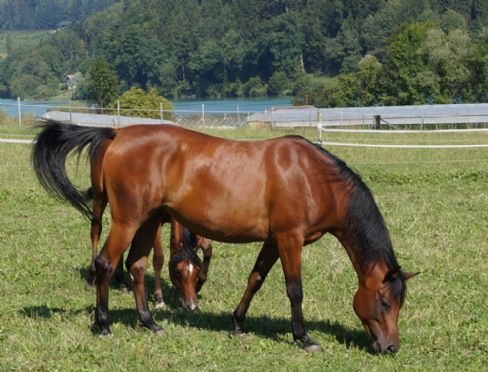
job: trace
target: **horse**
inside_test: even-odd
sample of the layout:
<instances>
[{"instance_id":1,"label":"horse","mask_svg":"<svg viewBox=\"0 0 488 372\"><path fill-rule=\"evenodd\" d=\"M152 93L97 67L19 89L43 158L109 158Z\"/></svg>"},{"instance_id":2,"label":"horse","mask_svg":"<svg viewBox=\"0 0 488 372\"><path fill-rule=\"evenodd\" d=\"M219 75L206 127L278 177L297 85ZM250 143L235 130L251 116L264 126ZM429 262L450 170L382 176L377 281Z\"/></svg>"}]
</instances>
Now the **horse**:
<instances>
[{"instance_id":1,"label":"horse","mask_svg":"<svg viewBox=\"0 0 488 372\"><path fill-rule=\"evenodd\" d=\"M45 119L33 150L33 167L40 182L49 193L64 199L90 219L93 215L82 194L69 180L65 167L66 158L71 151L81 152L86 146L92 164L99 156L104 185L111 208L112 222L108 237L95 262L97 287L95 321L101 335L110 335L108 308L109 280L123 253L131 243L126 265L132 276L137 310L141 324L157 333L163 329L155 322L148 308L144 288L144 274L148 255L162 214L167 213L195 233L213 240L231 243L262 241L263 245L248 279L245 291L233 314L235 335L243 335L246 315L253 297L263 284L270 269L280 259L291 309L292 337L308 352L319 352L322 348L306 333L302 309L301 253L303 248L328 232L338 239L346 251L358 276L358 287L353 300L353 308L371 339L373 352L392 354L399 350L398 317L406 295L406 282L416 274L402 270L396 258L385 222L369 189L359 176L342 161L323 148L300 136L287 136L266 140L251 141L229 140L170 125L137 125L115 129L77 126Z\"/></svg>"},{"instance_id":2,"label":"horse","mask_svg":"<svg viewBox=\"0 0 488 372\"><path fill-rule=\"evenodd\" d=\"M170 238L170 258L168 266L170 279L174 287L178 290L181 303L186 310L193 311L198 309L198 301L197 296L208 277L208 271L212 253L212 246L209 240L192 232L168 215L161 219L161 224L157 229L153 245L153 265L155 277L154 297L155 301L155 308L164 308L166 305L164 301L161 285L161 273L164 262L164 256L160 238L162 225L167 222L171 223ZM91 225L92 256L87 283L87 288L91 288L95 281L95 261L97 254L97 248L102 228L101 216L106 205L100 210L100 204L94 203L97 207L92 209L98 212ZM113 276L119 289L126 292L128 287L124 277L122 260L120 259ZM203 251L203 263L197 254L198 249Z\"/></svg>"}]
</instances>

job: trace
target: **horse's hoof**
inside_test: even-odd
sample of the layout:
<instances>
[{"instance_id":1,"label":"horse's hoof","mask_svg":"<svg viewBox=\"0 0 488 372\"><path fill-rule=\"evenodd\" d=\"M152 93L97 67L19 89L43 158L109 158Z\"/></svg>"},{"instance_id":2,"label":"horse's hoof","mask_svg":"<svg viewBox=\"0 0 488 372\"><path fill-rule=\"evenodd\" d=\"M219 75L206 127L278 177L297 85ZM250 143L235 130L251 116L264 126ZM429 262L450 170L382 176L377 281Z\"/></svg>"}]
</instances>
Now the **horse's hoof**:
<instances>
[{"instance_id":1,"label":"horse's hoof","mask_svg":"<svg viewBox=\"0 0 488 372\"><path fill-rule=\"evenodd\" d=\"M99 336L102 338L111 338L113 335L109 328L107 327L104 327L100 328Z\"/></svg>"},{"instance_id":2,"label":"horse's hoof","mask_svg":"<svg viewBox=\"0 0 488 372\"><path fill-rule=\"evenodd\" d=\"M128 294L130 291L129 287L127 285L123 284L122 283L119 287L119 291L124 294Z\"/></svg>"},{"instance_id":3,"label":"horse's hoof","mask_svg":"<svg viewBox=\"0 0 488 372\"><path fill-rule=\"evenodd\" d=\"M155 308L158 309L162 309L166 308L166 305L164 301L162 300L160 301L159 301L155 304Z\"/></svg>"},{"instance_id":4,"label":"horse's hoof","mask_svg":"<svg viewBox=\"0 0 488 372\"><path fill-rule=\"evenodd\" d=\"M308 345L304 345L303 347L303 350L306 352L311 352L313 353L318 352L322 352L322 351L321 347L317 344L312 344Z\"/></svg>"},{"instance_id":5,"label":"horse's hoof","mask_svg":"<svg viewBox=\"0 0 488 372\"><path fill-rule=\"evenodd\" d=\"M165 332L163 328L157 325L154 325L151 329L155 334L160 335L164 333Z\"/></svg>"},{"instance_id":6,"label":"horse's hoof","mask_svg":"<svg viewBox=\"0 0 488 372\"><path fill-rule=\"evenodd\" d=\"M234 330L234 331L229 332L229 336L232 338L237 337L241 338L245 337L245 333L242 331L238 330Z\"/></svg>"}]
</instances>

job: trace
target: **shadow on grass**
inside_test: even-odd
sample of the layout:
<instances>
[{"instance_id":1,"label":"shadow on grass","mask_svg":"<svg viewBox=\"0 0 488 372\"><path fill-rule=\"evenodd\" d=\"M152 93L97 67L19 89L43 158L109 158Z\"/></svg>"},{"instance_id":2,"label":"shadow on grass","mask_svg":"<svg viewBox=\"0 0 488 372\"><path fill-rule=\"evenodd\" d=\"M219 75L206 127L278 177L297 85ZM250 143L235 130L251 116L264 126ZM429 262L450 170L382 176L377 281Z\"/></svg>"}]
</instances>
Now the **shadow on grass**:
<instances>
[{"instance_id":1,"label":"shadow on grass","mask_svg":"<svg viewBox=\"0 0 488 372\"><path fill-rule=\"evenodd\" d=\"M183 311L178 312L174 312L167 310L160 310L155 313L155 320L158 321L165 319L172 323L211 331L232 331L234 324L231 313L213 313L201 312L191 313ZM320 332L326 333L335 337L338 342L345 344L347 348L356 347L372 354L369 337L362 331L347 328L337 322L327 321L305 321L305 329L309 331ZM291 334L291 320L283 318L271 318L266 316L254 317L251 315L246 318L245 325L245 331L276 341L282 342L281 334Z\"/></svg>"},{"instance_id":2,"label":"shadow on grass","mask_svg":"<svg viewBox=\"0 0 488 372\"><path fill-rule=\"evenodd\" d=\"M188 312L179 307L177 311L165 309L152 312L157 323L163 320L186 327L192 327L209 331L222 332L230 331L234 328L231 313ZM339 343L345 344L347 348L356 347L372 354L370 340L364 332L347 328L336 322L324 321L305 321L305 328L310 331L326 333L335 337ZM248 316L245 323L246 331L282 343L281 335L290 333L291 323L289 319L279 318L272 318L264 316L256 317ZM25 307L19 312L23 315L30 318L41 318L48 319L59 313L63 318L68 318L82 314L93 317L94 309L93 305L84 308L75 310L68 310L43 305ZM140 328L135 309L116 309L108 311L112 324L120 323L135 329ZM98 327L92 325L91 330L94 335L99 335Z\"/></svg>"},{"instance_id":3,"label":"shadow on grass","mask_svg":"<svg viewBox=\"0 0 488 372\"><path fill-rule=\"evenodd\" d=\"M162 289L166 308L152 311L157 323L163 320L183 326L219 332L232 331L234 326L231 313L189 312L182 309L178 292L173 287L162 281ZM340 344L345 344L347 348L356 347L372 354L369 337L362 331L347 328L338 323L326 320L324 321L305 321L305 328L310 331L326 333L333 336ZM281 334L291 334L291 319L279 318L271 318L266 316L254 317L252 315L247 317L245 323L246 331L275 341L282 342ZM74 310L67 310L59 308L52 308L45 305L24 307L20 312L24 315L31 318L50 318L55 314L59 314L64 317L76 316L83 313L93 316L95 306L88 306L82 309ZM110 310L109 314L112 324L120 323L133 328L138 328L139 324L135 308L119 309ZM154 297L153 292L155 280L153 275L146 275L146 285L149 303L154 303ZM80 268L80 276L86 281L90 276L88 268ZM98 334L98 328L94 325L91 329L93 334ZM116 290L117 286L112 285L113 289L110 293L120 292Z\"/></svg>"}]
</instances>

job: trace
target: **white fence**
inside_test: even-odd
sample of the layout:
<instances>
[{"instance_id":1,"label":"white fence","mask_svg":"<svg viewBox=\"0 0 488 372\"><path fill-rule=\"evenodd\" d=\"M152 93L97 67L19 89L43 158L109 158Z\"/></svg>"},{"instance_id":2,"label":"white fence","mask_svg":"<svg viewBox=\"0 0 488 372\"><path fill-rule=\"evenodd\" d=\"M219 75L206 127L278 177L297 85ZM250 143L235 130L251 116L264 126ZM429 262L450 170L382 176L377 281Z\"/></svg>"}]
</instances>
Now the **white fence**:
<instances>
[{"instance_id":1,"label":"white fence","mask_svg":"<svg viewBox=\"0 0 488 372\"><path fill-rule=\"evenodd\" d=\"M19 126L25 125L26 121L44 116L59 120L68 121L84 125L105 126L122 126L134 124L148 124L175 123L183 126L222 127L229 127L234 128L247 125L248 119L252 112L240 111L238 107L233 111L224 111L206 110L203 103L200 110L164 110L161 104L158 110L139 109L107 108L102 109L94 107L81 107L69 105L46 105L25 103L18 99L16 103L7 104L0 102L0 115L3 111L6 117L17 121Z\"/></svg>"},{"instance_id":2,"label":"white fence","mask_svg":"<svg viewBox=\"0 0 488 372\"><path fill-rule=\"evenodd\" d=\"M257 113L248 118L253 125L264 124L274 127L316 127L319 123L325 127L373 127L377 129L416 126L426 128L449 124L456 126L460 124L476 127L483 126L488 123L488 103L480 104L459 104L437 105L397 106L346 108L325 108L320 109L313 107L291 108L277 108L261 113Z\"/></svg>"}]
</instances>

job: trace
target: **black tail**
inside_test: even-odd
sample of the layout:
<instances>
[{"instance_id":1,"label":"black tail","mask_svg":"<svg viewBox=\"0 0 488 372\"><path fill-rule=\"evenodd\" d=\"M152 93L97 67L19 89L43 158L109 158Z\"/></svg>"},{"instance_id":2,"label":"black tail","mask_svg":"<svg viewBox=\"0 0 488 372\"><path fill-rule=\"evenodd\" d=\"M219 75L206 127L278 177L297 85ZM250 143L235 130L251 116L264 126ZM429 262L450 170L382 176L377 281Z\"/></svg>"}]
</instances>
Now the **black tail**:
<instances>
[{"instance_id":1,"label":"black tail","mask_svg":"<svg viewBox=\"0 0 488 372\"><path fill-rule=\"evenodd\" d=\"M109 128L83 127L76 125L65 124L61 122L46 119L39 122L39 127L43 128L37 138L32 154L32 160L35 172L39 181L48 193L58 198L69 202L84 215L90 219L94 219L94 214L90 208L86 203L87 197L86 192L82 191L70 182L68 178L65 165L68 154L73 150L77 150L79 157L84 148L89 145L89 154L90 160L94 159L101 144L107 139L114 139L116 134L115 129Z\"/></svg>"}]
</instances>

